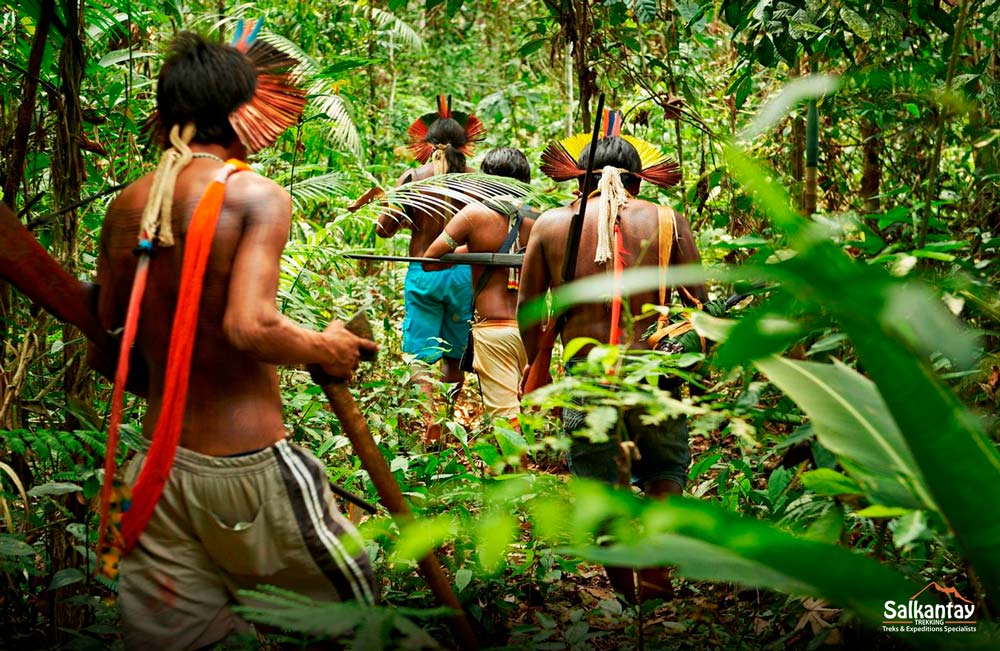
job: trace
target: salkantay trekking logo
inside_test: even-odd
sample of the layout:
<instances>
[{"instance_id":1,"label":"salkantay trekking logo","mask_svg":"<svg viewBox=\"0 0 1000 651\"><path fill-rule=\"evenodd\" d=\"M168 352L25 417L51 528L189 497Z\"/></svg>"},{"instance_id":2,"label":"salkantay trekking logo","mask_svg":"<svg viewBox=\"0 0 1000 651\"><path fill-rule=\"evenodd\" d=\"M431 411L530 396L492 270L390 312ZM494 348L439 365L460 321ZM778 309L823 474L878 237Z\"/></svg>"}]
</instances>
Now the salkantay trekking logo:
<instances>
[{"instance_id":1,"label":"salkantay trekking logo","mask_svg":"<svg viewBox=\"0 0 1000 651\"><path fill-rule=\"evenodd\" d=\"M955 632L976 632L975 604L960 594L956 588L946 588L933 581L905 602L899 602L888 600L884 602L884 612L883 631L892 633ZM918 603L917 598L932 588L949 599L947 603Z\"/></svg>"}]
</instances>

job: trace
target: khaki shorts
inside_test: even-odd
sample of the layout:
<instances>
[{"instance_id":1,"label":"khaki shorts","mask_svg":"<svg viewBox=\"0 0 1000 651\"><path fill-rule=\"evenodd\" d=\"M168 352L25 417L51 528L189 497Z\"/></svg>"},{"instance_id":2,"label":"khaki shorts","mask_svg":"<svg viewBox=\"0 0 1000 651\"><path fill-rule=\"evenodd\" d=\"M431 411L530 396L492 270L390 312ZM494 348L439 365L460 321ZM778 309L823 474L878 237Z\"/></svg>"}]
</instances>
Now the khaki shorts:
<instances>
[{"instance_id":1,"label":"khaki shorts","mask_svg":"<svg viewBox=\"0 0 1000 651\"><path fill-rule=\"evenodd\" d=\"M355 528L340 514L330 489L323 464L308 452L283 440L259 452L239 457L210 457L179 447L170 477L151 519L132 551L121 562L119 597L126 649L163 650L198 649L249 627L231 611L232 604L262 605L239 597L235 591L270 584L322 601L356 600L373 604L376 591L369 561ZM139 453L126 470L126 482L134 484L145 455Z\"/></svg>"},{"instance_id":2,"label":"khaki shorts","mask_svg":"<svg viewBox=\"0 0 1000 651\"><path fill-rule=\"evenodd\" d=\"M515 321L488 320L472 324L472 332L474 343L473 367L479 378L486 412L491 416L512 419L520 415L520 401L517 394L523 370L527 362L526 353Z\"/></svg>"}]
</instances>

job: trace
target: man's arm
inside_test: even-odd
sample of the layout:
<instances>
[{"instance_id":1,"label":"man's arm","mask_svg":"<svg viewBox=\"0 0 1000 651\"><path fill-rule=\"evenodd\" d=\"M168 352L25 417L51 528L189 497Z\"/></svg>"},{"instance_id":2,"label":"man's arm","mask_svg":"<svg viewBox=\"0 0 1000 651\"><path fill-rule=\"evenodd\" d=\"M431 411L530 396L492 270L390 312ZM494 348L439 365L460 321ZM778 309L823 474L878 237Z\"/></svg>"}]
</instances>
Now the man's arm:
<instances>
[{"instance_id":1,"label":"man's arm","mask_svg":"<svg viewBox=\"0 0 1000 651\"><path fill-rule=\"evenodd\" d=\"M543 319L532 320L523 308L535 299L543 296L550 286L552 278L545 253L544 244L551 220L546 221L546 215L542 215L533 225L523 260L521 271L517 315L520 334L526 352L529 365L533 362L539 352L538 343L543 325Z\"/></svg>"},{"instance_id":2,"label":"man's arm","mask_svg":"<svg viewBox=\"0 0 1000 651\"><path fill-rule=\"evenodd\" d=\"M680 265L687 264L701 266L701 260L690 225L684 216L676 213L676 226L678 238L678 244L675 248L672 263ZM695 285L687 285L683 286L684 291L679 292L682 301L687 305L693 307L697 306L690 300L691 296L703 304L708 300L707 292L704 284L699 283Z\"/></svg>"},{"instance_id":3,"label":"man's arm","mask_svg":"<svg viewBox=\"0 0 1000 651\"><path fill-rule=\"evenodd\" d=\"M378 218L376 226L376 233L379 237L386 238L390 238L397 234L400 229L404 227L404 223L408 221L406 215L394 210L385 209ZM414 180L414 172L411 170L403 174L398 180L395 187L401 186Z\"/></svg>"},{"instance_id":4,"label":"man's arm","mask_svg":"<svg viewBox=\"0 0 1000 651\"><path fill-rule=\"evenodd\" d=\"M101 325L107 332L114 332L124 325L127 309L127 305L119 301L112 275L111 264L107 251L107 242L112 229L108 227L106 219L100 235L96 278L91 290L96 306L96 314ZM119 351L118 347L103 349L88 341L86 361L90 367L113 382L116 373ZM149 379L147 365L136 347L131 354L126 389L133 394L143 397L148 396Z\"/></svg>"},{"instance_id":5,"label":"man's arm","mask_svg":"<svg viewBox=\"0 0 1000 651\"><path fill-rule=\"evenodd\" d=\"M361 350L377 350L377 345L346 330L341 322L333 321L322 333L302 328L280 313L276 306L281 254L289 235L291 216L291 202L288 193L273 182L253 174L239 174L230 179L231 192L249 207L242 235L234 258L223 325L225 334L236 348L263 362L278 365L291 365L319 363L327 373L335 377L349 379L359 363Z\"/></svg>"},{"instance_id":6,"label":"man's arm","mask_svg":"<svg viewBox=\"0 0 1000 651\"><path fill-rule=\"evenodd\" d=\"M105 330L113 331L124 324L125 312L125 307L118 304L112 282L107 253L107 237L110 230L105 222L100 234L97 264L96 284L99 288L97 292L97 311L98 319ZM87 362L89 366L106 377L113 379L117 362L117 351L99 349L88 341L87 354Z\"/></svg>"},{"instance_id":7,"label":"man's arm","mask_svg":"<svg viewBox=\"0 0 1000 651\"><path fill-rule=\"evenodd\" d=\"M424 253L424 257L439 258L443 255L451 252L468 243L472 228L472 217L477 207L469 205L458 212L446 225L443 231ZM454 266L447 263L425 263L421 264L424 271L435 271Z\"/></svg>"}]
</instances>

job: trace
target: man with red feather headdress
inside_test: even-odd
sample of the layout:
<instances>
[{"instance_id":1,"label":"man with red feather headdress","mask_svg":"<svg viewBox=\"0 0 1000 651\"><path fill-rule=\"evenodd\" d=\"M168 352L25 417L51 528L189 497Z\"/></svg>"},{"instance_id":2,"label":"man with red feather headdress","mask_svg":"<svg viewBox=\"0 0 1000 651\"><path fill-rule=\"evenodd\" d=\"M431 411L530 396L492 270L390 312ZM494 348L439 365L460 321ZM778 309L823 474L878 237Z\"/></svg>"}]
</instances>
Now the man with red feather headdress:
<instances>
[{"instance_id":1,"label":"man with red feather headdress","mask_svg":"<svg viewBox=\"0 0 1000 651\"><path fill-rule=\"evenodd\" d=\"M680 182L679 168L649 143L631 136L618 136L621 114L608 110L594 150L594 181L583 221L575 277L622 273L626 268L650 267L665 270L668 265L700 264L700 257L687 220L670 208L637 198L641 180L666 188ZM651 425L643 422L641 409L631 408L620 413L626 438L639 450L631 464L631 480L652 497L665 497L682 493L690 460L686 422L680 417ZM530 367L539 357L542 323L527 323L522 307L561 285L571 221L579 209L579 200L544 213L535 222L523 261L518 301L521 333ZM580 337L620 345L632 350L653 348L663 332L645 339L643 333L658 320L656 314L643 316L643 305L668 305L671 289L662 282L660 289L623 296L620 291L610 300L572 306L563 322L560 334L564 343ZM594 443L583 437L574 437L569 454L570 470L574 475L614 483L620 480L619 442ZM542 173L558 181L578 180L582 186L591 152L591 134L581 134L550 145L543 153ZM656 568L639 571L642 599L667 596L670 592L669 573ZM636 585L632 568L607 567L612 586L631 602L636 602ZM563 425L568 434L585 428L585 409L563 409ZM703 285L679 288L683 302L696 307L707 299ZM592 345L586 345L566 364L570 373L583 364ZM623 327L626 309L635 317L629 328ZM664 331L670 329L664 318Z\"/></svg>"},{"instance_id":2,"label":"man with red feather headdress","mask_svg":"<svg viewBox=\"0 0 1000 651\"><path fill-rule=\"evenodd\" d=\"M442 364L441 381L452 386L448 394L456 397L464 380L461 362L469 336L473 298L470 266L456 265L433 271L424 271L420 263L411 263L407 271L404 296L403 352L414 356L418 368L417 379L430 404L423 440L425 444L436 444L440 438L442 429L435 416L432 385L426 380L426 371L418 365ZM397 186L443 174L470 172L465 158L472 153L473 143L484 136L485 128L474 115L451 110L451 96L440 95L438 99L438 110L418 118L409 128L410 151L422 165L401 175ZM463 206L455 204L450 212L434 208L442 202L430 200L426 207L408 206L400 210L387 210L379 217L375 233L387 239L404 229L410 229L409 256L420 257L442 232L447 218ZM454 203L446 197L443 202Z\"/></svg>"},{"instance_id":3,"label":"man with red feather headdress","mask_svg":"<svg viewBox=\"0 0 1000 651\"><path fill-rule=\"evenodd\" d=\"M369 561L356 530L339 512L329 486L324 465L309 452L287 442L276 365L318 364L333 377L350 378L363 352L377 347L333 322L322 333L304 328L284 317L276 307L280 257L289 234L292 204L285 189L248 169L246 155L270 144L299 119L305 100L288 75L295 62L256 38L259 27L241 24L233 45L222 45L185 31L174 39L158 79L157 108L151 127L167 149L157 170L132 183L110 206L102 229L98 262L99 316L105 329L124 329L118 360L102 498L101 537L105 570L114 574L120 557L120 603L126 648L191 649L206 647L248 626L232 612L237 590L269 583L318 599L374 602L376 590ZM124 495L115 498L115 463L125 381L131 362L141 362L149 394L142 430L148 442L126 469ZM106 367L101 351L91 350L92 363Z\"/></svg>"}]
</instances>

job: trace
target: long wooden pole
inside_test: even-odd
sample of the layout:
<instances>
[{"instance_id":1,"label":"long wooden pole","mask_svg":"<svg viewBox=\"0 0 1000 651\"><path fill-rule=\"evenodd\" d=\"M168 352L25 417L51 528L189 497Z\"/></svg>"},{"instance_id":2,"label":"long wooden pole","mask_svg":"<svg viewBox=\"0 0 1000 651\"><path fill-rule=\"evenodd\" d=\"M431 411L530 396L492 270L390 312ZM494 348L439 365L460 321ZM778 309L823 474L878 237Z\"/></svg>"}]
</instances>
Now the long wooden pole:
<instances>
[{"instance_id":1,"label":"long wooden pole","mask_svg":"<svg viewBox=\"0 0 1000 651\"><path fill-rule=\"evenodd\" d=\"M521 267L523 259L523 254L478 253L451 253L442 255L440 258L407 256L380 255L374 254L344 254L345 258L362 260L400 262L415 262L440 264L441 263L495 267Z\"/></svg>"},{"instance_id":2,"label":"long wooden pole","mask_svg":"<svg viewBox=\"0 0 1000 651\"><path fill-rule=\"evenodd\" d=\"M588 199L591 190L595 156L605 100L605 96L602 92L599 97L590 146L586 172L582 186L579 210L572 218L567 239L567 247L562 272L562 285L569 284L575 279L577 261ZM550 368L554 343L569 314L565 313L542 332L538 342L538 350L535 359L531 361L524 384L524 394L526 395L541 387L551 383Z\"/></svg>"},{"instance_id":3,"label":"long wooden pole","mask_svg":"<svg viewBox=\"0 0 1000 651\"><path fill-rule=\"evenodd\" d=\"M347 384L329 376L318 365L310 365L308 369L313 379L322 389L345 434L350 441L379 494L380 500L400 525L412 521L414 516L373 437L365 419L353 398ZM451 621L451 628L462 650L475 650L479 648L478 641L464 612L456 597L436 555L431 551L418 564L421 573L434 595L441 603L454 611ZM359 336L372 339L371 327L364 315L360 313L344 326L350 331ZM364 361L372 361L373 355Z\"/></svg>"}]
</instances>

